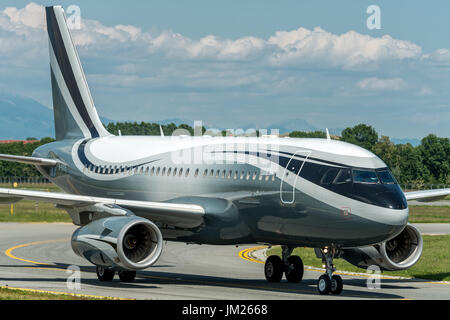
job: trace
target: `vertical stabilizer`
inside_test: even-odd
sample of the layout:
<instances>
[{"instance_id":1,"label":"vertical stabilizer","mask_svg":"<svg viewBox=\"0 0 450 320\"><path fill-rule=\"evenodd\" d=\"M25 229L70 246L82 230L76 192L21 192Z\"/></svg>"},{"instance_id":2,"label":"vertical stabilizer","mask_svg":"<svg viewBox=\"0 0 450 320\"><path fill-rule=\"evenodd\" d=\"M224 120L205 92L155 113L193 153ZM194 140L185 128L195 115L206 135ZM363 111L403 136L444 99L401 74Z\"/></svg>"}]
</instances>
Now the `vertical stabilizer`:
<instances>
[{"instance_id":1,"label":"vertical stabilizer","mask_svg":"<svg viewBox=\"0 0 450 320\"><path fill-rule=\"evenodd\" d=\"M56 140L76 138L93 138L110 135L103 126L99 118L88 87L87 83L77 52L73 43L67 23L63 8L59 6L46 7L47 28L49 39L50 63Z\"/></svg>"}]
</instances>

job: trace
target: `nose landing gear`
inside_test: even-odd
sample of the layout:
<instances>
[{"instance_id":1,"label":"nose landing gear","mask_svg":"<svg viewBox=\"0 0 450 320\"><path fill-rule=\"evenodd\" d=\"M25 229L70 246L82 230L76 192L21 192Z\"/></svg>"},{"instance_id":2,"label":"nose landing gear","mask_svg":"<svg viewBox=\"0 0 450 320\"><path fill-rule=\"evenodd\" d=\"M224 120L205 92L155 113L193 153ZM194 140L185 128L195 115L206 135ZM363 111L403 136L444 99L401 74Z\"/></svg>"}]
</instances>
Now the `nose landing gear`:
<instances>
[{"instance_id":1,"label":"nose landing gear","mask_svg":"<svg viewBox=\"0 0 450 320\"><path fill-rule=\"evenodd\" d=\"M304 268L302 260L299 256L291 256L294 247L282 246L282 259L278 256L273 255L268 257L266 261L264 270L265 272L265 276L268 282L280 282L284 273L288 282L298 283L302 280L303 276Z\"/></svg>"},{"instance_id":2,"label":"nose landing gear","mask_svg":"<svg viewBox=\"0 0 450 320\"><path fill-rule=\"evenodd\" d=\"M339 255L339 249L335 248L330 248L326 247L319 250L322 256L322 261L324 266L326 270L326 273L320 276L317 283L317 287L320 294L325 295L330 293L337 295L341 294L343 287L343 283L342 278L338 275L333 275L333 273L336 269L333 263L333 258Z\"/></svg>"}]
</instances>

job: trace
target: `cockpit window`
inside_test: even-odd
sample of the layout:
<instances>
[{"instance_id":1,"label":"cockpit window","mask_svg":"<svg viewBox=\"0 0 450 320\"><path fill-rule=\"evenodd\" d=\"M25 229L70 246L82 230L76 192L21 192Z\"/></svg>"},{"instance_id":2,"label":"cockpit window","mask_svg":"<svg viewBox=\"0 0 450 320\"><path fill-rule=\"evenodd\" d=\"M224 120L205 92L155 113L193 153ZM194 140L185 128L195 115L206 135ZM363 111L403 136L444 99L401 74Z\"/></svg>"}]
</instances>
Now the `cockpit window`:
<instances>
[{"instance_id":1,"label":"cockpit window","mask_svg":"<svg viewBox=\"0 0 450 320\"><path fill-rule=\"evenodd\" d=\"M353 169L353 181L356 183L379 183L379 180L375 171Z\"/></svg>"},{"instance_id":2,"label":"cockpit window","mask_svg":"<svg viewBox=\"0 0 450 320\"><path fill-rule=\"evenodd\" d=\"M335 179L333 183L334 184L339 184L348 183L352 182L351 173L350 169L340 169L340 170Z\"/></svg>"},{"instance_id":3,"label":"cockpit window","mask_svg":"<svg viewBox=\"0 0 450 320\"><path fill-rule=\"evenodd\" d=\"M382 183L387 184L392 184L396 183L395 179L394 178L390 172L389 170L382 170L377 172L380 179Z\"/></svg>"},{"instance_id":4,"label":"cockpit window","mask_svg":"<svg viewBox=\"0 0 450 320\"><path fill-rule=\"evenodd\" d=\"M331 184L334 180L336 176L339 171L339 168L328 168L330 169L326 170L321 179L320 183L323 184Z\"/></svg>"}]
</instances>

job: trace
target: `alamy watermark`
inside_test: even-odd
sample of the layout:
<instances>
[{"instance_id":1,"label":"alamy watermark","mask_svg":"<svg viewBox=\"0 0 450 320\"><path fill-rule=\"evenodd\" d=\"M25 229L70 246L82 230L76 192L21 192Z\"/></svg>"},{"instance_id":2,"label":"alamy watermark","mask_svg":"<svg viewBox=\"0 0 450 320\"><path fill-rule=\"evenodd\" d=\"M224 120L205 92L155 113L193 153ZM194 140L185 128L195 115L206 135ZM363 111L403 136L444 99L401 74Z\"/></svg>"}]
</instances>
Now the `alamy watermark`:
<instances>
[{"instance_id":1,"label":"alamy watermark","mask_svg":"<svg viewBox=\"0 0 450 320\"><path fill-rule=\"evenodd\" d=\"M367 286L367 288L372 290L375 289L380 289L381 287L381 270L379 266L375 265L372 265L367 268L366 273L370 275L366 282Z\"/></svg>"},{"instance_id":2,"label":"alamy watermark","mask_svg":"<svg viewBox=\"0 0 450 320\"><path fill-rule=\"evenodd\" d=\"M367 8L366 13L370 15L367 19L366 22L367 28L370 30L379 29L377 30L381 29L381 10L379 6L377 5L371 5Z\"/></svg>"},{"instance_id":3,"label":"alamy watermark","mask_svg":"<svg viewBox=\"0 0 450 320\"><path fill-rule=\"evenodd\" d=\"M81 274L79 266L71 265L66 269L66 273L69 274L67 279L66 281L66 285L69 290L81 290Z\"/></svg>"},{"instance_id":4,"label":"alamy watermark","mask_svg":"<svg viewBox=\"0 0 450 320\"><path fill-rule=\"evenodd\" d=\"M71 5L67 8L66 12L67 24L69 29L72 30L80 30L81 28L81 10L79 6L75 5Z\"/></svg>"}]
</instances>

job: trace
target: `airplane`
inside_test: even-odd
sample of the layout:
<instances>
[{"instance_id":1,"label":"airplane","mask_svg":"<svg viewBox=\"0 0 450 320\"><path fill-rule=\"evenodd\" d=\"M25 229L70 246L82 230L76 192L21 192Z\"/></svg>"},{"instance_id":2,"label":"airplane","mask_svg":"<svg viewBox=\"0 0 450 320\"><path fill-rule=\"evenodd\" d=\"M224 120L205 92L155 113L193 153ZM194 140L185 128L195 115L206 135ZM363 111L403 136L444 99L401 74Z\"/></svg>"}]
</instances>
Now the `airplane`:
<instances>
[{"instance_id":1,"label":"airplane","mask_svg":"<svg viewBox=\"0 0 450 320\"><path fill-rule=\"evenodd\" d=\"M161 256L164 240L198 244L223 245L245 245L252 244L281 245L282 257L269 255L263 267L267 282L280 282L284 275L288 282L298 283L303 279L304 268L302 258L291 254L296 247L314 248L326 271L318 278L317 287L319 294L342 294L343 279L335 273L334 259L342 258L361 268L377 265L383 270L400 270L410 268L419 260L423 247L423 240L419 231L408 222L408 200L430 201L440 199L450 194L450 189L403 192L386 164L374 154L358 146L331 139L328 133L326 139L286 138L269 135L257 137L165 136L115 136L105 129L99 118L61 6L49 6L46 11L56 141L41 146L34 151L31 157L1 154L0 159L35 165L40 173L62 189L63 193L0 188L0 202L9 204L22 199L52 203L68 212L74 224L78 226L71 238L71 245L74 252L96 266L99 281L112 281L117 273L121 281L133 282L137 271L151 267Z\"/></svg>"}]
</instances>

